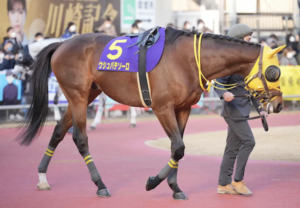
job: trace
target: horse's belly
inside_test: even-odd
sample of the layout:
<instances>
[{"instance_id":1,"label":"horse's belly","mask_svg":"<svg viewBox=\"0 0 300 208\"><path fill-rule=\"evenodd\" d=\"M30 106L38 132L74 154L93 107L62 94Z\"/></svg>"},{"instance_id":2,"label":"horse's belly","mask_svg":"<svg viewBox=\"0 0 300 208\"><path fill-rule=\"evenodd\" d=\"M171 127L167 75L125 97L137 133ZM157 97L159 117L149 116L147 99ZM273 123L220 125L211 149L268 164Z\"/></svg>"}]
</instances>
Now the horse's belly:
<instances>
[{"instance_id":1,"label":"horse's belly","mask_svg":"<svg viewBox=\"0 0 300 208\"><path fill-rule=\"evenodd\" d=\"M98 71L97 74L96 81L99 86L104 93L111 98L116 101L123 104L131 106L139 107L143 107L142 102L141 104L139 93L137 81L137 75L136 73L126 72L122 72Z\"/></svg>"}]
</instances>

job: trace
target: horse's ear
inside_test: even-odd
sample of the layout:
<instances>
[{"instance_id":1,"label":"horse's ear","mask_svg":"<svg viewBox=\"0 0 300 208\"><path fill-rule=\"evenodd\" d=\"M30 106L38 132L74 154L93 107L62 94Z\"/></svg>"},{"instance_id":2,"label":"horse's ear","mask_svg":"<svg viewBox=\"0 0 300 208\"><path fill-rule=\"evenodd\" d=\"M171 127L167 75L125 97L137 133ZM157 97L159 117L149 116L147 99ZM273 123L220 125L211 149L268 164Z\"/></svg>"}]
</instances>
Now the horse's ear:
<instances>
[{"instance_id":1,"label":"horse's ear","mask_svg":"<svg viewBox=\"0 0 300 208\"><path fill-rule=\"evenodd\" d=\"M286 45L282 45L284 46L281 46L277 48L274 49L268 53L268 57L271 58L276 54L282 50L282 49L286 47Z\"/></svg>"}]
</instances>

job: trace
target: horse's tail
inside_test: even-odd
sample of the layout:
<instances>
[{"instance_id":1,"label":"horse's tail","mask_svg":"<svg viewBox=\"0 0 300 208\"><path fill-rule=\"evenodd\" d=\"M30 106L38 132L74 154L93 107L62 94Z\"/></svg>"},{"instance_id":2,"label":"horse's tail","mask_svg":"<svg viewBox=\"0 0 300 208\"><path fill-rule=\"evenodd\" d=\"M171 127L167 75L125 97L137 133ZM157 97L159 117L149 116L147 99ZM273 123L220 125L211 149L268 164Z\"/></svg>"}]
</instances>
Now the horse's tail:
<instances>
[{"instance_id":1,"label":"horse's tail","mask_svg":"<svg viewBox=\"0 0 300 208\"><path fill-rule=\"evenodd\" d=\"M31 104L24 122L21 127L26 126L21 132L15 140L20 140L20 144L26 146L30 145L33 140L41 131L46 119L48 112L48 79L52 71L51 66L51 58L53 54L62 43L58 42L59 43L53 43L43 49L37 56L37 58L33 65L33 72L30 78L31 83L33 86L33 96Z\"/></svg>"}]
</instances>

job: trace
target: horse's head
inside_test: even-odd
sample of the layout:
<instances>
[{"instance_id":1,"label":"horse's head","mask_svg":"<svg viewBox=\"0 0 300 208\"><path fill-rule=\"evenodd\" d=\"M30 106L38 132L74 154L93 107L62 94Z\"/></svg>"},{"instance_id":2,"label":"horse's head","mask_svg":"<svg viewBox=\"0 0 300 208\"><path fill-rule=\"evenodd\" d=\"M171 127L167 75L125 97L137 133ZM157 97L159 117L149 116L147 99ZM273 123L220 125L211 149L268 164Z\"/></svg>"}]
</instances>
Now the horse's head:
<instances>
[{"instance_id":1,"label":"horse's head","mask_svg":"<svg viewBox=\"0 0 300 208\"><path fill-rule=\"evenodd\" d=\"M262 48L260 55L257 60L249 75L245 78L246 86L248 90L252 91L255 96L259 101L264 109L265 110L270 113L274 112L275 113L279 113L283 108L283 104L282 93L280 87L280 79L281 73L277 56L277 53L282 50L286 46L282 46L272 50L272 49L266 46Z\"/></svg>"}]
</instances>

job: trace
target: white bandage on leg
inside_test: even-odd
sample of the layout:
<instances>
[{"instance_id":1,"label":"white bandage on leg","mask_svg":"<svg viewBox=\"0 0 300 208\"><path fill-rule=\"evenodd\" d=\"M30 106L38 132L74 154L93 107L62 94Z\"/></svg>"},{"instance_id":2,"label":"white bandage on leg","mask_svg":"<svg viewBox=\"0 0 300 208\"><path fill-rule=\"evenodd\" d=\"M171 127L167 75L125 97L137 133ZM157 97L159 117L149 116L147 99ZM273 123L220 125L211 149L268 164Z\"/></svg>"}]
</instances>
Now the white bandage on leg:
<instances>
[{"instance_id":1,"label":"white bandage on leg","mask_svg":"<svg viewBox=\"0 0 300 208\"><path fill-rule=\"evenodd\" d=\"M46 173L38 173L39 177L39 183L48 183L46 177Z\"/></svg>"},{"instance_id":2,"label":"white bandage on leg","mask_svg":"<svg viewBox=\"0 0 300 208\"><path fill-rule=\"evenodd\" d=\"M49 190L51 189L47 181L46 177L46 173L38 173L39 177L39 181L37 185L37 186L39 190Z\"/></svg>"},{"instance_id":3,"label":"white bandage on leg","mask_svg":"<svg viewBox=\"0 0 300 208\"><path fill-rule=\"evenodd\" d=\"M103 107L106 101L106 96L103 92L98 96L99 100L99 103L97 112L92 124L90 125L94 127L96 127L100 122L101 124L101 121L103 113L104 108Z\"/></svg>"},{"instance_id":4,"label":"white bandage on leg","mask_svg":"<svg viewBox=\"0 0 300 208\"><path fill-rule=\"evenodd\" d=\"M61 119L61 115L59 109L57 105L55 105L54 108L54 118L56 121L60 121Z\"/></svg>"},{"instance_id":5,"label":"white bandage on leg","mask_svg":"<svg viewBox=\"0 0 300 208\"><path fill-rule=\"evenodd\" d=\"M131 110L130 117L130 124L136 124L136 119L137 115L135 107L130 107L130 112Z\"/></svg>"}]
</instances>

